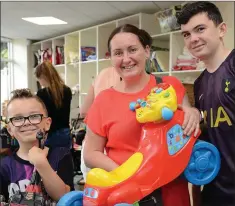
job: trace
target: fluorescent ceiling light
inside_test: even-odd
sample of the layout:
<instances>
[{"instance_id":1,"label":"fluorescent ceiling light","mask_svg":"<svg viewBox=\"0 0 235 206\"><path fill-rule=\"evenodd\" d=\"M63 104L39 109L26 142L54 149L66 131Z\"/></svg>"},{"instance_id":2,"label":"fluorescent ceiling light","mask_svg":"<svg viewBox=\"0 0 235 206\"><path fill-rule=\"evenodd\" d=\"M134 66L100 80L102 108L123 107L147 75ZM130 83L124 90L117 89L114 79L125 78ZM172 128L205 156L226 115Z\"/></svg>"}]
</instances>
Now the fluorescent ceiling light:
<instances>
[{"instance_id":1,"label":"fluorescent ceiling light","mask_svg":"<svg viewBox=\"0 0 235 206\"><path fill-rule=\"evenodd\" d=\"M23 20L28 21L35 24L42 25L52 25L67 24L67 22L61 20L50 16L48 17L32 17L22 18Z\"/></svg>"}]
</instances>

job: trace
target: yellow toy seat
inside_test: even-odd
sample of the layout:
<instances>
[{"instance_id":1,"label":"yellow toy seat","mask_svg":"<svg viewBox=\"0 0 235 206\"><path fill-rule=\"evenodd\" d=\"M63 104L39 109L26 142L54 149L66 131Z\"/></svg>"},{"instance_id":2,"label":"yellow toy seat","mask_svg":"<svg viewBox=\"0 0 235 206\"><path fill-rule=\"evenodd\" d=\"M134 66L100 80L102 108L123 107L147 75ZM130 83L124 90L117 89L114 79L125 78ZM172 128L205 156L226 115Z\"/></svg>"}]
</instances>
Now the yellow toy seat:
<instances>
[{"instance_id":1,"label":"yellow toy seat","mask_svg":"<svg viewBox=\"0 0 235 206\"><path fill-rule=\"evenodd\" d=\"M127 179L131 176L137 171L141 164L143 160L143 156L142 153L136 152L138 153L133 154L129 159L120 166L114 170L110 172L108 172L104 170L99 168L95 168L89 171L89 173L87 175L87 184L100 187L106 187L113 186Z\"/></svg>"}]
</instances>

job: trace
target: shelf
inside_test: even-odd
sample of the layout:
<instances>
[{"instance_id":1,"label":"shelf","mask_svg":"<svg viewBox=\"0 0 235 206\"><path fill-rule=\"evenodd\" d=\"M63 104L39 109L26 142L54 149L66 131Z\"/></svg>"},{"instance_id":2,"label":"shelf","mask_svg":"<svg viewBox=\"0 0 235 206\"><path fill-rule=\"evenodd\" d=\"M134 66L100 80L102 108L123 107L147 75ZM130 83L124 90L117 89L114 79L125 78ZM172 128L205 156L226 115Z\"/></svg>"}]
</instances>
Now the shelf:
<instances>
[{"instance_id":1,"label":"shelf","mask_svg":"<svg viewBox=\"0 0 235 206\"><path fill-rule=\"evenodd\" d=\"M187 81L181 80L181 83L186 84L192 84L193 86L194 82L195 81Z\"/></svg>"},{"instance_id":2,"label":"shelf","mask_svg":"<svg viewBox=\"0 0 235 206\"><path fill-rule=\"evenodd\" d=\"M32 51L37 51L41 49L41 44L36 44L32 45Z\"/></svg>"},{"instance_id":3,"label":"shelf","mask_svg":"<svg viewBox=\"0 0 235 206\"><path fill-rule=\"evenodd\" d=\"M90 87L94 81L96 76L97 76L97 63L96 61L85 64L81 64L80 71L80 75L81 75L79 79L80 79L79 86L80 84L80 92L83 93L87 93Z\"/></svg>"},{"instance_id":4,"label":"shelf","mask_svg":"<svg viewBox=\"0 0 235 206\"><path fill-rule=\"evenodd\" d=\"M52 49L52 40L50 40L42 42L41 47L42 51L43 50L50 48Z\"/></svg>"},{"instance_id":5,"label":"shelf","mask_svg":"<svg viewBox=\"0 0 235 206\"><path fill-rule=\"evenodd\" d=\"M59 65L54 65L54 67L64 67L66 65L64 64L57 64Z\"/></svg>"},{"instance_id":6,"label":"shelf","mask_svg":"<svg viewBox=\"0 0 235 206\"><path fill-rule=\"evenodd\" d=\"M190 70L188 71L172 71L172 76L174 76L182 82L182 83L187 84L193 84L195 80L199 77L202 71L205 71L203 70Z\"/></svg>"},{"instance_id":7,"label":"shelf","mask_svg":"<svg viewBox=\"0 0 235 206\"><path fill-rule=\"evenodd\" d=\"M71 65L75 66L73 65L79 65L79 61L77 62L72 62L65 64L70 66Z\"/></svg>"},{"instance_id":8,"label":"shelf","mask_svg":"<svg viewBox=\"0 0 235 206\"><path fill-rule=\"evenodd\" d=\"M106 68L112 67L111 59L106 59L106 52L108 51L107 44L108 39L111 33L115 28L124 24L131 24L148 32L151 36L153 40L153 46L168 49L166 50L158 49L155 54L155 58L158 64L161 68L163 72L154 72L153 74L161 77L165 75L173 76L185 83L193 83L204 70L202 65L198 66L198 70L192 70L176 71L172 70L176 64L178 56L183 54L185 42L180 30L165 33L161 33L160 25L155 13L151 14L138 13L133 15L118 19L117 19L97 25L60 36L59 36L38 42L32 44L30 50L32 55L41 50L52 49L52 62L58 72L68 86L73 87L78 84L80 89L79 94L79 107L84 100L91 85L99 73ZM224 3L220 2L218 5L224 17L224 21L228 24L229 29L224 39L225 41L225 46L232 49L234 38L234 24L233 20L229 18L234 12L233 2L228 2ZM55 65L55 46L64 46L64 62L56 62L60 65ZM94 48L86 48L86 53L97 59L88 58L86 62L84 57L82 62L81 47L95 47L95 53L91 50ZM36 65L36 61L32 63L32 70L28 73L30 80L33 75L33 69ZM29 82L29 87L34 89L32 91L36 91L36 82Z\"/></svg>"},{"instance_id":9,"label":"shelf","mask_svg":"<svg viewBox=\"0 0 235 206\"><path fill-rule=\"evenodd\" d=\"M170 46L171 50L170 53L171 51L171 56L170 63L169 67L172 68L176 65L177 59L179 55L183 55L184 48L185 46L183 36L182 37L181 32L177 31L178 32L173 32L171 36L172 37L171 39Z\"/></svg>"},{"instance_id":10,"label":"shelf","mask_svg":"<svg viewBox=\"0 0 235 206\"><path fill-rule=\"evenodd\" d=\"M66 64L75 63L79 62L79 32L76 32L65 36L65 47L64 49L65 53L65 62Z\"/></svg>"},{"instance_id":11,"label":"shelf","mask_svg":"<svg viewBox=\"0 0 235 206\"><path fill-rule=\"evenodd\" d=\"M98 59L104 59L107 52L108 52L108 48L107 43L109 37L112 32L116 27L116 22L111 22L109 23L108 23L98 26Z\"/></svg>"},{"instance_id":12,"label":"shelf","mask_svg":"<svg viewBox=\"0 0 235 206\"><path fill-rule=\"evenodd\" d=\"M203 69L199 70L197 69L195 70L186 70L176 71L172 71L171 73L176 74L180 74L183 73L181 74L190 73L195 73L202 72L205 70Z\"/></svg>"},{"instance_id":13,"label":"shelf","mask_svg":"<svg viewBox=\"0 0 235 206\"><path fill-rule=\"evenodd\" d=\"M162 75L167 74L168 76L169 72L152 72L152 74L157 75Z\"/></svg>"},{"instance_id":14,"label":"shelf","mask_svg":"<svg viewBox=\"0 0 235 206\"><path fill-rule=\"evenodd\" d=\"M160 38L166 36L168 36L176 34L180 34L181 36L181 30L176 30L178 31L174 31L165 33L155 34L150 36L153 38Z\"/></svg>"},{"instance_id":15,"label":"shelf","mask_svg":"<svg viewBox=\"0 0 235 206\"><path fill-rule=\"evenodd\" d=\"M141 29L145 30L146 31L151 35L157 34L160 33L160 26L158 21L155 16L156 15L148 14L141 13L140 17L141 19Z\"/></svg>"},{"instance_id":16,"label":"shelf","mask_svg":"<svg viewBox=\"0 0 235 206\"><path fill-rule=\"evenodd\" d=\"M106 60L99 61L98 64L98 73L102 72L100 71L102 70L109 67L112 67L111 60L109 59L104 59Z\"/></svg>"},{"instance_id":17,"label":"shelf","mask_svg":"<svg viewBox=\"0 0 235 206\"><path fill-rule=\"evenodd\" d=\"M73 87L75 85L79 84L79 68L78 64L74 64L76 65L67 65L66 70L66 85L70 86L68 87Z\"/></svg>"},{"instance_id":18,"label":"shelf","mask_svg":"<svg viewBox=\"0 0 235 206\"><path fill-rule=\"evenodd\" d=\"M111 61L110 58L108 59L100 59L97 61L102 62L107 61Z\"/></svg>"},{"instance_id":19,"label":"shelf","mask_svg":"<svg viewBox=\"0 0 235 206\"><path fill-rule=\"evenodd\" d=\"M164 33L166 34L153 35L151 36L153 40L154 39L164 40L167 41L165 40L169 41L170 37L170 33Z\"/></svg>"},{"instance_id":20,"label":"shelf","mask_svg":"<svg viewBox=\"0 0 235 206\"><path fill-rule=\"evenodd\" d=\"M96 57L97 59L97 29L98 31L97 27L93 27L93 28L86 29L81 31L80 34L80 50L79 52L81 53L80 57L80 61L81 59L82 63L86 61L83 61L90 55L94 55L93 51L92 51L94 48ZM84 51L85 46L86 48L86 55L85 57L85 52L82 52L82 47Z\"/></svg>"},{"instance_id":21,"label":"shelf","mask_svg":"<svg viewBox=\"0 0 235 206\"><path fill-rule=\"evenodd\" d=\"M82 105L83 104L86 97L85 95L80 95L79 98L79 105Z\"/></svg>"},{"instance_id":22,"label":"shelf","mask_svg":"<svg viewBox=\"0 0 235 206\"><path fill-rule=\"evenodd\" d=\"M91 60L87 61L82 61L81 64L87 64L96 62L98 60Z\"/></svg>"},{"instance_id":23,"label":"shelf","mask_svg":"<svg viewBox=\"0 0 235 206\"><path fill-rule=\"evenodd\" d=\"M59 67L55 67L55 68L59 74L60 76L63 80L63 82L64 80L66 84L66 82L65 75L66 77L65 73L66 75L65 68L66 67L61 67L63 66Z\"/></svg>"}]
</instances>

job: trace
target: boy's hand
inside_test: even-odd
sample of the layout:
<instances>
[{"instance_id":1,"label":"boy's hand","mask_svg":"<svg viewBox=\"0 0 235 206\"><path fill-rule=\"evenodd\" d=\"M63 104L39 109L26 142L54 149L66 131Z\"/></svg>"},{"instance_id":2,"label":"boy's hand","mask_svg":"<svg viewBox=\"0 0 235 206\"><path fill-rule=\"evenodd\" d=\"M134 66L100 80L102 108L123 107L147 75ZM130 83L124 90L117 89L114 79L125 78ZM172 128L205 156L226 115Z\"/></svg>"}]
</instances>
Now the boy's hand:
<instances>
[{"instance_id":1,"label":"boy's hand","mask_svg":"<svg viewBox=\"0 0 235 206\"><path fill-rule=\"evenodd\" d=\"M33 147L29 150L29 151L28 155L30 163L34 165L36 168L39 167L47 162L48 162L47 157L48 152L48 148L45 147L43 150L35 146Z\"/></svg>"}]
</instances>

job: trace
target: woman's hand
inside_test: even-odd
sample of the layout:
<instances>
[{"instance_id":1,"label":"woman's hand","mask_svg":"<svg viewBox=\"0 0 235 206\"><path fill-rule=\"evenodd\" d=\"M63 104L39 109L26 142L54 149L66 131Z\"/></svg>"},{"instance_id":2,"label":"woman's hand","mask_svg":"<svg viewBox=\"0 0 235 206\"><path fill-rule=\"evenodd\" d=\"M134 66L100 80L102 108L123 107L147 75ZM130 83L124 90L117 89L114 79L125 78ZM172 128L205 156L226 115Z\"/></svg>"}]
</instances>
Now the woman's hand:
<instances>
[{"instance_id":1,"label":"woman's hand","mask_svg":"<svg viewBox=\"0 0 235 206\"><path fill-rule=\"evenodd\" d=\"M184 117L184 121L182 125L183 131L184 129L184 134L190 136L195 129L194 135L196 137L199 132L200 124L200 118L201 120L200 112L195 108L190 106L186 106L178 105L178 108L184 111L185 115Z\"/></svg>"}]
</instances>

